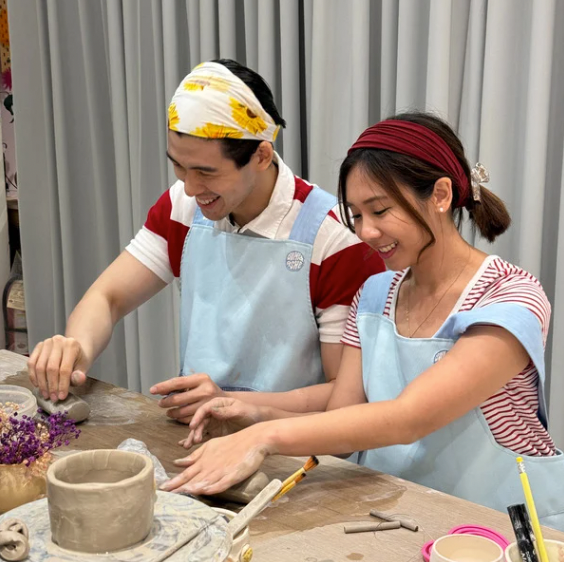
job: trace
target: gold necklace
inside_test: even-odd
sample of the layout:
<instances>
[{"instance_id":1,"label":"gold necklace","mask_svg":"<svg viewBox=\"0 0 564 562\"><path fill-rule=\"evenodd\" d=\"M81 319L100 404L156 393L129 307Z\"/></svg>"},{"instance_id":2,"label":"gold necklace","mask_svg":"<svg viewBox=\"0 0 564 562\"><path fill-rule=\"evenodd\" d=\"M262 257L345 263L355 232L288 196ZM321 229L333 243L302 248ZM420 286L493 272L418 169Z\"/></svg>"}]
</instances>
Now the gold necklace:
<instances>
[{"instance_id":1,"label":"gold necklace","mask_svg":"<svg viewBox=\"0 0 564 562\"><path fill-rule=\"evenodd\" d=\"M450 289L456 282L460 277L467 266L470 260L471 256L471 250L469 247L469 255L463 267L455 278L450 284L435 304L431 310L425 317L422 322L420 322L414 331L410 333L410 326L409 313L410 307L409 303L410 299L410 291L407 292L406 299L406 315L408 338L412 338L414 335L428 319L446 295Z\"/></svg>"}]
</instances>

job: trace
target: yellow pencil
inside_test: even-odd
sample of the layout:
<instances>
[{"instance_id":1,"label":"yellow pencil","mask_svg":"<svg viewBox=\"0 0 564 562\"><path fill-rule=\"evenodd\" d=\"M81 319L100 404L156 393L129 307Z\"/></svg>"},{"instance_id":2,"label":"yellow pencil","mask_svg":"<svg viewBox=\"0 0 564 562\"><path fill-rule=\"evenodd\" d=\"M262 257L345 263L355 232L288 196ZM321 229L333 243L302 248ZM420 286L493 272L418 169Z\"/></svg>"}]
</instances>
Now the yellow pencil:
<instances>
[{"instance_id":1,"label":"yellow pencil","mask_svg":"<svg viewBox=\"0 0 564 562\"><path fill-rule=\"evenodd\" d=\"M549 562L549 559L546 550L538 517L530 485L522 457L517 457L516 461L517 461L521 481L527 506L531 520L537 548L540 558L540 562Z\"/></svg>"}]
</instances>

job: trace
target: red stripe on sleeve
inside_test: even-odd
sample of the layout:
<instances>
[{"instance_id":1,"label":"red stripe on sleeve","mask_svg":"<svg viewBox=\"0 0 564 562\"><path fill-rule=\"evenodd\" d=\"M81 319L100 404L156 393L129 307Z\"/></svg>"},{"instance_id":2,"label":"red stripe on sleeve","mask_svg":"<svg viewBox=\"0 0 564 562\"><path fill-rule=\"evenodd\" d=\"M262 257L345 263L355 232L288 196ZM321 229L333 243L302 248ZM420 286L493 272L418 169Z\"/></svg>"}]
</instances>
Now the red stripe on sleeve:
<instances>
[{"instance_id":1,"label":"red stripe on sleeve","mask_svg":"<svg viewBox=\"0 0 564 562\"><path fill-rule=\"evenodd\" d=\"M295 176L295 190L293 199L296 200L296 199L303 203L313 188L313 185L309 184L299 177Z\"/></svg>"},{"instance_id":2,"label":"red stripe on sleeve","mask_svg":"<svg viewBox=\"0 0 564 562\"><path fill-rule=\"evenodd\" d=\"M162 237L167 241L168 254L171 268L175 277L179 277L181 260L184 243L189 227L181 223L171 219L172 203L170 196L170 190L167 190L150 209L144 226L149 230Z\"/></svg>"},{"instance_id":3,"label":"red stripe on sleeve","mask_svg":"<svg viewBox=\"0 0 564 562\"><path fill-rule=\"evenodd\" d=\"M171 220L172 203L169 190L162 194L155 204L151 208L148 213L147 219L145 223L145 227L156 234L168 240L169 231L169 227Z\"/></svg>"},{"instance_id":4,"label":"red stripe on sleeve","mask_svg":"<svg viewBox=\"0 0 564 562\"><path fill-rule=\"evenodd\" d=\"M331 217L338 222L340 222L339 218L337 216L333 210L331 210L327 215Z\"/></svg>"},{"instance_id":5,"label":"red stripe on sleeve","mask_svg":"<svg viewBox=\"0 0 564 562\"><path fill-rule=\"evenodd\" d=\"M170 221L168 244L168 251L171 268L175 277L180 277L180 268L183 249L185 239L189 230L189 227L181 223L174 221Z\"/></svg>"},{"instance_id":6,"label":"red stripe on sleeve","mask_svg":"<svg viewBox=\"0 0 564 562\"><path fill-rule=\"evenodd\" d=\"M350 306L356 293L368 277L386 270L384 264L379 255L363 243L359 243L348 247L325 259L320 266L311 264L310 284L313 308L325 309L334 305L341 305Z\"/></svg>"}]
</instances>

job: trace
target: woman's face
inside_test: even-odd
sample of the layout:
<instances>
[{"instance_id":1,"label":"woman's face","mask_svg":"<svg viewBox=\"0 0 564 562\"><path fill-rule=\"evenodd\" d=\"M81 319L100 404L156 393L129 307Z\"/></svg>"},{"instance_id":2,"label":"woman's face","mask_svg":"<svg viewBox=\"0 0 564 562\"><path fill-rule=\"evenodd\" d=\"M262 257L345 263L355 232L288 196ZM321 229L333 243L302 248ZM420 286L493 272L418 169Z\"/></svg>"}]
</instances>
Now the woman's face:
<instances>
[{"instance_id":1,"label":"woman's face","mask_svg":"<svg viewBox=\"0 0 564 562\"><path fill-rule=\"evenodd\" d=\"M358 237L376 251L384 261L388 269L395 270L401 270L417 263L420 252L430 240L429 234L376 182L367 175L360 167L356 166L349 174L346 182L347 196L347 203L353 218L355 231ZM400 185L403 194L407 201L417 209L428 224L432 227L432 222L428 206L417 200L410 190Z\"/></svg>"}]
</instances>

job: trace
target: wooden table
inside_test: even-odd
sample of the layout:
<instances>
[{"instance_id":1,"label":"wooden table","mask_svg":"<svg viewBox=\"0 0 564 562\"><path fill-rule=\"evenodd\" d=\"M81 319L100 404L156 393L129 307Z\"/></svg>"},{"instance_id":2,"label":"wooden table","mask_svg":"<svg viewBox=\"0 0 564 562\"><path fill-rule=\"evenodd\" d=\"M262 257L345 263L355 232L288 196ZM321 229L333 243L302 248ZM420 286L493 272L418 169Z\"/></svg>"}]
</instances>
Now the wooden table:
<instances>
[{"instance_id":1,"label":"wooden table","mask_svg":"<svg viewBox=\"0 0 564 562\"><path fill-rule=\"evenodd\" d=\"M392 562L421 561L420 549L424 543L447 533L452 527L463 524L479 524L494 528L513 541L511 526L507 515L415 484L331 457L320 457L320 465L308 474L307 478L286 496L264 511L250 526L255 562L334 562L341 561ZM82 435L71 445L76 449L113 448L130 436L143 441L160 460L171 476L179 471L171 462L186 454L176 443L187 434L187 427L170 421L151 398L92 379L77 392L92 405L91 419L81 425ZM370 508L415 518L421 529L416 533L403 529L375 533L343 534L343 522L379 521L368 516ZM26 368L26 358L0 349L0 383L17 384L31 388L27 375L18 372ZM266 459L262 469L270 476L284 479L303 464L303 459L276 456ZM546 528L545 537L564 541L564 533Z\"/></svg>"}]
</instances>

